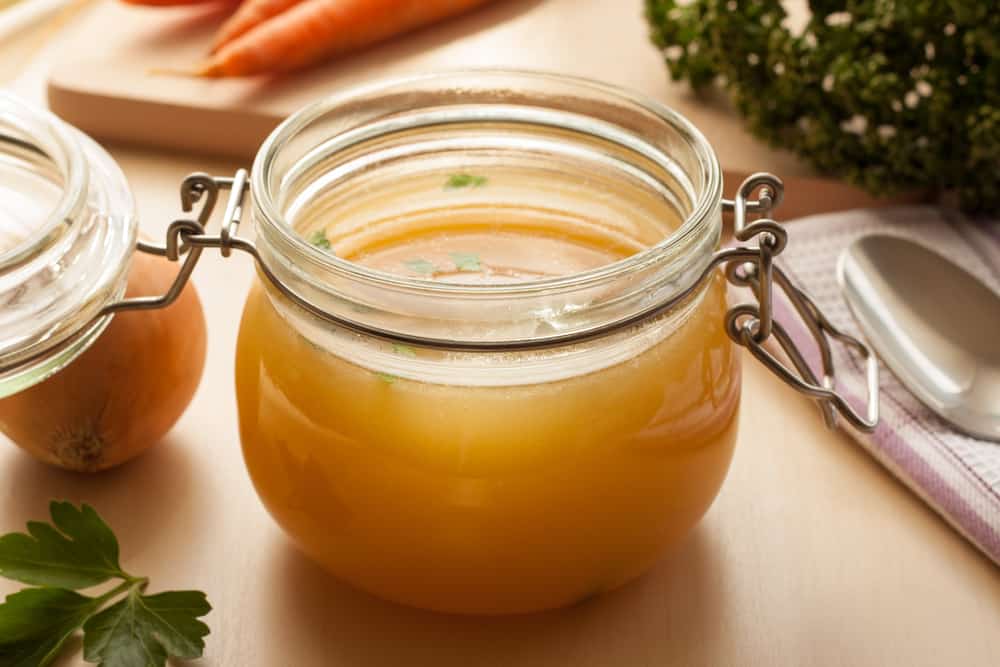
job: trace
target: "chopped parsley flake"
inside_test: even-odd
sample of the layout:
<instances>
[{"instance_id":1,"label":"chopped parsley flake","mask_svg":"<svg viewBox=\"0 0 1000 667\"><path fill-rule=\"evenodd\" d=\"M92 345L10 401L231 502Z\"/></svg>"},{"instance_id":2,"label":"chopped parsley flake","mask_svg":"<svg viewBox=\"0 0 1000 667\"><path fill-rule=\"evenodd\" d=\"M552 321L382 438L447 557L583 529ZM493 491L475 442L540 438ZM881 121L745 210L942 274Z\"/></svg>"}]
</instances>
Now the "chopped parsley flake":
<instances>
[{"instance_id":1,"label":"chopped parsley flake","mask_svg":"<svg viewBox=\"0 0 1000 667\"><path fill-rule=\"evenodd\" d=\"M310 236L308 240L311 244L323 250L328 251L331 249L331 244L323 230L315 230Z\"/></svg>"},{"instance_id":2,"label":"chopped parsley flake","mask_svg":"<svg viewBox=\"0 0 1000 667\"><path fill-rule=\"evenodd\" d=\"M481 264L479 255L476 253L452 252L450 256L454 262L458 271L477 272L481 271Z\"/></svg>"},{"instance_id":3,"label":"chopped parsley flake","mask_svg":"<svg viewBox=\"0 0 1000 667\"><path fill-rule=\"evenodd\" d=\"M435 265L426 259L412 259L404 262L405 266L411 271L419 274L426 275L433 274L436 270Z\"/></svg>"},{"instance_id":4,"label":"chopped parsley flake","mask_svg":"<svg viewBox=\"0 0 1000 667\"><path fill-rule=\"evenodd\" d=\"M476 188L485 186L489 180L485 176L463 173L452 174L445 183L445 189L458 189L472 187Z\"/></svg>"}]
</instances>

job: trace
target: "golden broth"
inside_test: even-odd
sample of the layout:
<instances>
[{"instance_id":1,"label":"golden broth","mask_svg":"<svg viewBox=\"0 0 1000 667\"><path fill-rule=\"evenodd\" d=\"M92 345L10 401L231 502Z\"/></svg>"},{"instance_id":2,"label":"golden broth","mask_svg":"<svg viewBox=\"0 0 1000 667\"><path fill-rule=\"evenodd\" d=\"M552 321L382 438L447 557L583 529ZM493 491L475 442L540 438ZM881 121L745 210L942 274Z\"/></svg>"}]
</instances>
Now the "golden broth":
<instances>
[{"instance_id":1,"label":"golden broth","mask_svg":"<svg viewBox=\"0 0 1000 667\"><path fill-rule=\"evenodd\" d=\"M511 613L558 607L619 586L647 569L665 549L679 540L709 507L725 476L735 440L739 395L739 360L722 327L727 298L722 276L717 274L684 308L684 316L626 359L574 372L573 366L547 380L525 374L523 382L495 385L464 381L461 372L434 382L383 370L371 359L327 351L294 329L280 311L294 307L262 283L255 286L246 303L237 352L237 384L244 457L257 490L269 511L305 552L343 579L380 596L411 605L450 612ZM339 256L382 271L437 281L500 284L582 271L620 259L643 247L624 233L601 232L599 226L573 225L552 211L524 209L501 225L472 217L403 216L392 224L303 228L303 237L315 239L318 230ZM430 351L392 346L402 363L433 357Z\"/></svg>"}]
</instances>

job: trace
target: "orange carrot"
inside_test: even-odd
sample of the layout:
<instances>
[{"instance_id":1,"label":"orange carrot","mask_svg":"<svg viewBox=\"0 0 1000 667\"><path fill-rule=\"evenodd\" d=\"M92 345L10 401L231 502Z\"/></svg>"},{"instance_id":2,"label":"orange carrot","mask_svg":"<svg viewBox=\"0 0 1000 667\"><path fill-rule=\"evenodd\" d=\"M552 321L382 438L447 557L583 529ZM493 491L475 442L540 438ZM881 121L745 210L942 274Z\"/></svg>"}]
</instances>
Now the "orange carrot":
<instances>
[{"instance_id":1,"label":"orange carrot","mask_svg":"<svg viewBox=\"0 0 1000 667\"><path fill-rule=\"evenodd\" d=\"M214 77L238 76L289 71L385 40L390 37L472 9L491 0L303 0L222 46L198 71L201 76Z\"/></svg>"},{"instance_id":2,"label":"orange carrot","mask_svg":"<svg viewBox=\"0 0 1000 667\"><path fill-rule=\"evenodd\" d=\"M221 0L122 0L126 4L144 6L161 7L186 5L205 4L218 2ZM231 3L236 0L224 0Z\"/></svg>"},{"instance_id":3,"label":"orange carrot","mask_svg":"<svg viewBox=\"0 0 1000 667\"><path fill-rule=\"evenodd\" d=\"M302 0L244 0L230 18L225 21L216 34L211 52L214 53L225 44L245 33L266 20L283 12L293 5L298 4Z\"/></svg>"}]
</instances>

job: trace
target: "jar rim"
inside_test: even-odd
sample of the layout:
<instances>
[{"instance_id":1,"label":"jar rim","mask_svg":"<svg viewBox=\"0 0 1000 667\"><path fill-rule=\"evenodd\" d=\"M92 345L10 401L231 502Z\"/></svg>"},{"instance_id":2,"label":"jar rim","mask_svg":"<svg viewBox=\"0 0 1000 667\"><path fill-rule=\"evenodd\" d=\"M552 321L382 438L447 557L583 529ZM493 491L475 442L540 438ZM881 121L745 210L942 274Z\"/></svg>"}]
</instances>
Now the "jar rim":
<instances>
[{"instance_id":1,"label":"jar rim","mask_svg":"<svg viewBox=\"0 0 1000 667\"><path fill-rule=\"evenodd\" d=\"M63 181L59 198L42 223L25 238L20 240L6 251L0 251L0 270L10 267L39 254L59 239L58 229L74 218L86 199L89 182L89 172L83 149L73 134L58 118L48 111L31 107L13 94L0 91L0 118L5 117L20 124L33 124L31 138L23 138L3 134L5 140L38 153L59 169ZM43 142L46 146L39 146L37 141Z\"/></svg>"},{"instance_id":2,"label":"jar rim","mask_svg":"<svg viewBox=\"0 0 1000 667\"><path fill-rule=\"evenodd\" d=\"M711 232L710 224L722 198L722 172L713 148L701 131L689 120L677 111L648 97L620 87L588 78L542 71L487 68L466 68L388 79L355 87L315 102L292 114L273 131L258 149L251 172L251 192L256 222L281 240L282 244L307 257L313 263L374 285L413 290L445 296L450 295L532 294L557 290L573 290L628 274L656 263L691 241ZM605 95L635 106L659 119L681 136L697 160L707 180L679 226L657 243L624 258L586 271L510 284L487 285L438 282L392 274L374 269L337 257L314 246L296 232L279 211L269 184L273 163L283 149L304 129L330 112L351 102L404 86L466 79L471 76L480 82L491 79L502 82L520 78L536 83L548 81L571 85L583 92Z\"/></svg>"}]
</instances>

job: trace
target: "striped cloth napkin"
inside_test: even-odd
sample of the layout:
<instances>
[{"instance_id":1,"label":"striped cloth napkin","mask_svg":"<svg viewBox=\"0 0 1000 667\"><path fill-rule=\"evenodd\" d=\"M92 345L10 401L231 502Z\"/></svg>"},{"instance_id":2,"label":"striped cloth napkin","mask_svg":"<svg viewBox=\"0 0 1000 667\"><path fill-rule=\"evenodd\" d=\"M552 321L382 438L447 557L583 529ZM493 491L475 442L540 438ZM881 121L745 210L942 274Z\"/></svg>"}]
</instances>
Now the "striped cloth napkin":
<instances>
[{"instance_id":1,"label":"striped cloth napkin","mask_svg":"<svg viewBox=\"0 0 1000 667\"><path fill-rule=\"evenodd\" d=\"M881 423L872 435L852 431L853 437L879 461L942 516L952 526L1000 566L1000 444L976 439L955 432L924 406L883 366L880 373L881 401ZM779 262L797 284L805 289L837 327L863 339L838 289L836 267L841 251L858 237L874 233L898 235L914 240L955 261L1000 293L1000 221L975 223L952 211L929 207L901 207L873 210L860 210L805 217L787 226L790 241ZM862 406L865 393L863 369L859 361L835 344L838 390L846 394L854 405ZM776 313L814 369L820 366L815 344L789 304L777 302Z\"/></svg>"}]
</instances>

